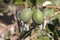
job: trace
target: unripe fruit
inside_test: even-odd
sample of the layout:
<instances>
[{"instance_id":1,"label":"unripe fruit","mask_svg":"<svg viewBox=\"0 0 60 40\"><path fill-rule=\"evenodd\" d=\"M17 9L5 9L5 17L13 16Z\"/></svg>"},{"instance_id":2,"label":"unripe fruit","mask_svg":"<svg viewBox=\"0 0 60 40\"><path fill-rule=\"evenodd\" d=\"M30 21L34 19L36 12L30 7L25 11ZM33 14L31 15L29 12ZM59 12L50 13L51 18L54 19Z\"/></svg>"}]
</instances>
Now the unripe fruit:
<instances>
[{"instance_id":1,"label":"unripe fruit","mask_svg":"<svg viewBox=\"0 0 60 40\"><path fill-rule=\"evenodd\" d=\"M32 16L32 12L31 8L27 8L23 9L23 11L21 13L20 17L22 21L27 22L29 21Z\"/></svg>"},{"instance_id":2,"label":"unripe fruit","mask_svg":"<svg viewBox=\"0 0 60 40\"><path fill-rule=\"evenodd\" d=\"M33 14L33 21L38 24L42 24L43 22L44 17L42 12L40 10L36 10Z\"/></svg>"}]
</instances>

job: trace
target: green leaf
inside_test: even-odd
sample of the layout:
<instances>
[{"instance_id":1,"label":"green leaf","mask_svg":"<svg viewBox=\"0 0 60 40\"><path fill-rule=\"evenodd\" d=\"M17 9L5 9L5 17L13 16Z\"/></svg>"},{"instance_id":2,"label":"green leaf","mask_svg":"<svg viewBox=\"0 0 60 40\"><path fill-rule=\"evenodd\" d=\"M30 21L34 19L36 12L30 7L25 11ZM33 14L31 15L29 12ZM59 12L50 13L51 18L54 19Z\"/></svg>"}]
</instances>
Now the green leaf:
<instances>
[{"instance_id":1,"label":"green leaf","mask_svg":"<svg viewBox=\"0 0 60 40\"><path fill-rule=\"evenodd\" d=\"M54 13L54 9L45 9L44 12L44 16L47 17Z\"/></svg>"},{"instance_id":2,"label":"green leaf","mask_svg":"<svg viewBox=\"0 0 60 40\"><path fill-rule=\"evenodd\" d=\"M50 38L48 37L39 37L39 39L37 40L50 40Z\"/></svg>"},{"instance_id":3,"label":"green leaf","mask_svg":"<svg viewBox=\"0 0 60 40\"><path fill-rule=\"evenodd\" d=\"M54 32L54 40L58 40L58 34L56 30L54 30L53 34Z\"/></svg>"},{"instance_id":4,"label":"green leaf","mask_svg":"<svg viewBox=\"0 0 60 40\"><path fill-rule=\"evenodd\" d=\"M54 5L55 0L48 0L51 1Z\"/></svg>"},{"instance_id":5,"label":"green leaf","mask_svg":"<svg viewBox=\"0 0 60 40\"><path fill-rule=\"evenodd\" d=\"M51 32L48 27L48 25L46 25L46 30L49 34Z\"/></svg>"},{"instance_id":6,"label":"green leaf","mask_svg":"<svg viewBox=\"0 0 60 40\"><path fill-rule=\"evenodd\" d=\"M23 0L18 0L14 3L17 4L23 4Z\"/></svg>"},{"instance_id":7,"label":"green leaf","mask_svg":"<svg viewBox=\"0 0 60 40\"><path fill-rule=\"evenodd\" d=\"M28 7L31 7L32 3L31 4L30 0L26 0Z\"/></svg>"},{"instance_id":8,"label":"green leaf","mask_svg":"<svg viewBox=\"0 0 60 40\"><path fill-rule=\"evenodd\" d=\"M44 11L44 16L47 17L48 17L55 13L55 9L47 9L47 7ZM55 16L50 19L51 20L53 20L57 17Z\"/></svg>"},{"instance_id":9,"label":"green leaf","mask_svg":"<svg viewBox=\"0 0 60 40\"><path fill-rule=\"evenodd\" d=\"M57 17L59 20L60 23L60 14L57 14Z\"/></svg>"},{"instance_id":10,"label":"green leaf","mask_svg":"<svg viewBox=\"0 0 60 40\"><path fill-rule=\"evenodd\" d=\"M36 0L36 3L40 5L44 4L42 3L46 1L47 0Z\"/></svg>"},{"instance_id":11,"label":"green leaf","mask_svg":"<svg viewBox=\"0 0 60 40\"><path fill-rule=\"evenodd\" d=\"M55 5L58 7L60 7L60 0L55 0Z\"/></svg>"}]
</instances>

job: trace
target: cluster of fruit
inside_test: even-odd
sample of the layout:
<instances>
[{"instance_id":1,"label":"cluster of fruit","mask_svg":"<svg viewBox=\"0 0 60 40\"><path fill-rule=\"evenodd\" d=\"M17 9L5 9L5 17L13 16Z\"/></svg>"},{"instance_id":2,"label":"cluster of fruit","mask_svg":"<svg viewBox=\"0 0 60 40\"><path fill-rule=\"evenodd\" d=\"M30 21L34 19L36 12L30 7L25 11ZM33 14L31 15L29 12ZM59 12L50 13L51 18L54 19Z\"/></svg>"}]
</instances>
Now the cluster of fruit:
<instances>
[{"instance_id":1,"label":"cluster of fruit","mask_svg":"<svg viewBox=\"0 0 60 40\"><path fill-rule=\"evenodd\" d=\"M33 12L31 9L32 8L27 8L23 9L23 10L20 16L22 21L27 22L31 19L36 23L38 24L42 24L44 19L43 13L38 9Z\"/></svg>"}]
</instances>

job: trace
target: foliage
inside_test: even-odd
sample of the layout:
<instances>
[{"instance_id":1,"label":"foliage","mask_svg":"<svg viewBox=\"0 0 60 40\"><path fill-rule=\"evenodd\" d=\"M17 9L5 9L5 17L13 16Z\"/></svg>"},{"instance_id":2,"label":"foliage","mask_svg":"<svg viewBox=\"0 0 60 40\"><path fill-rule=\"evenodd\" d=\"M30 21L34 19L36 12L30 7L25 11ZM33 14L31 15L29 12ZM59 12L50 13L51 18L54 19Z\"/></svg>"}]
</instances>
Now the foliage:
<instances>
[{"instance_id":1,"label":"foliage","mask_svg":"<svg viewBox=\"0 0 60 40\"><path fill-rule=\"evenodd\" d=\"M10 38L10 35L13 37L13 35L18 35L19 38L18 39L20 39L21 36L22 39L27 38L29 35L30 37L33 36L35 34L35 36L33 38L36 37L37 38L37 36L36 35L38 34L36 31L36 30L33 31L33 29L35 29L38 28L38 30L37 31L41 30L44 31L44 32L39 32L39 36L41 34L41 37L39 37L39 40L49 40L49 37L45 38L43 37L43 35L45 31L46 33L50 33L51 32L54 34L52 36L53 36L54 40L56 39L56 40L58 40L58 32L57 32L58 31L58 28L60 26L60 0L48 0L49 2L45 4L45 6L42 5L45 3L47 0L0 0L0 13L2 13L3 14L3 16L0 16L1 18L0 19L5 19L6 18L6 21L8 20L10 22L11 20L8 20L11 15L14 16L12 17L14 20L12 20L13 25L14 24L14 27L15 27L15 25L19 25L16 27L16 29L13 28L14 29L14 34L10 34L11 32L10 32L11 30L9 29L9 27L8 27L9 30L7 32L9 32L9 33L6 34L7 35L7 38ZM6 22L3 21L2 24L4 24L5 26L8 26L8 23L6 24ZM24 6L24 8L21 8L20 6ZM16 8L19 7L18 9L13 9L13 8ZM3 13L7 13L7 14L3 14ZM18 20L18 17L20 20ZM50 4L48 4L50 2ZM4 16L6 17L4 18ZM45 29L43 29L45 27ZM29 29L28 31L27 29ZM21 32L22 30L23 32ZM47 20L47 21L44 21ZM21 10L21 9L23 9ZM17 10L15 11L15 10ZM8 16L10 16L8 17ZM45 23L45 22L47 22ZM11 26L9 25L9 26ZM17 29L17 28L19 28ZM41 29L41 28L43 28ZM20 33L22 33L20 34ZM47 5L46 4L47 4ZM13 11L14 11L14 12ZM58 20L57 19L58 19ZM11 25L12 25L12 24ZM58 24L59 24L59 25ZM33 32L32 31L33 31ZM13 32L12 32L13 33ZM46 35L47 36L47 35ZM9 36L9 37L8 37Z\"/></svg>"}]
</instances>

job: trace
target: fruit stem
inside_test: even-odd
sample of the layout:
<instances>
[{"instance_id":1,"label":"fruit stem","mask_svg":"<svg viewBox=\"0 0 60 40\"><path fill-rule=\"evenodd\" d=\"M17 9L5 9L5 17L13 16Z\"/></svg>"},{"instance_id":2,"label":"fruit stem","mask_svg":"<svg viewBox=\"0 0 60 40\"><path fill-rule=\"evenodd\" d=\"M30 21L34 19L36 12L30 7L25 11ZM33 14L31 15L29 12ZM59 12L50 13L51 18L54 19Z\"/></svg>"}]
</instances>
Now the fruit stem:
<instances>
[{"instance_id":1,"label":"fruit stem","mask_svg":"<svg viewBox=\"0 0 60 40\"><path fill-rule=\"evenodd\" d=\"M24 5L26 9L28 7L27 2L27 1L28 0L24 1Z\"/></svg>"}]
</instances>

